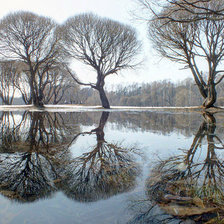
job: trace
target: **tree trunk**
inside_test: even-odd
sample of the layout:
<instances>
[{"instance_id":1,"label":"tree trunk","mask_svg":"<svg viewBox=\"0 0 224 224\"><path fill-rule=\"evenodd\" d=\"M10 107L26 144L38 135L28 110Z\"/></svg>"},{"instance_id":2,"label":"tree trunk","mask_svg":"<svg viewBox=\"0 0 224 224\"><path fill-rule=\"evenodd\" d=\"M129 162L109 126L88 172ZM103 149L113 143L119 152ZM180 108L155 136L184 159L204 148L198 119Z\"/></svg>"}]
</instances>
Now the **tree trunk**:
<instances>
[{"instance_id":1,"label":"tree trunk","mask_svg":"<svg viewBox=\"0 0 224 224\"><path fill-rule=\"evenodd\" d=\"M33 101L33 105L39 108L43 108L44 106L43 102L35 92L34 90L35 96L34 94L34 99L32 96Z\"/></svg>"},{"instance_id":2,"label":"tree trunk","mask_svg":"<svg viewBox=\"0 0 224 224\"><path fill-rule=\"evenodd\" d=\"M206 161L207 166L212 168L213 167L217 164L217 157L215 151L215 142L214 138L216 137L215 133L216 127L216 121L215 117L212 114L208 113L203 114L203 115L206 121L207 125L207 129L206 131L207 135L208 149ZM210 177L210 175L208 176L212 179L214 177Z\"/></svg>"},{"instance_id":3,"label":"tree trunk","mask_svg":"<svg viewBox=\"0 0 224 224\"><path fill-rule=\"evenodd\" d=\"M193 66L190 61L190 58L188 61L189 65L190 63L190 68L194 78L196 84L198 88L200 93L202 96L202 97L206 99L207 98L207 94L206 83L204 83L202 79L200 82L200 80L197 73L196 72Z\"/></svg>"},{"instance_id":4,"label":"tree trunk","mask_svg":"<svg viewBox=\"0 0 224 224\"><path fill-rule=\"evenodd\" d=\"M99 92L101 102L103 107L107 109L110 109L110 105L107 97L103 88L104 87L101 87L97 89Z\"/></svg>"},{"instance_id":5,"label":"tree trunk","mask_svg":"<svg viewBox=\"0 0 224 224\"><path fill-rule=\"evenodd\" d=\"M102 112L100 120L99 125L96 129L91 130L91 132L96 132L97 140L97 147L101 148L99 147L105 142L104 135L104 127L109 117L110 112L104 112L106 111Z\"/></svg>"},{"instance_id":6,"label":"tree trunk","mask_svg":"<svg viewBox=\"0 0 224 224\"><path fill-rule=\"evenodd\" d=\"M39 108L43 108L44 106L43 102L42 101L39 97L36 91L35 90L34 84L35 80L35 74L31 69L30 72L30 76L31 74L30 80L30 84L31 96L33 105Z\"/></svg>"},{"instance_id":7,"label":"tree trunk","mask_svg":"<svg viewBox=\"0 0 224 224\"><path fill-rule=\"evenodd\" d=\"M33 86L34 80L34 78L32 72L29 73L31 73L30 76L31 74L30 83L30 88L31 94L32 102L36 107L35 103L36 105L36 95L34 89L34 84Z\"/></svg>"},{"instance_id":8,"label":"tree trunk","mask_svg":"<svg viewBox=\"0 0 224 224\"><path fill-rule=\"evenodd\" d=\"M208 108L213 107L216 102L217 98L217 93L216 91L214 82L212 82L208 84L208 91L207 98L205 98L205 100L203 104L203 107Z\"/></svg>"},{"instance_id":9,"label":"tree trunk","mask_svg":"<svg viewBox=\"0 0 224 224\"><path fill-rule=\"evenodd\" d=\"M43 97L44 95L43 91L40 87L39 92L39 93L37 97L38 99L38 107L44 107L43 98L45 97Z\"/></svg>"}]
</instances>

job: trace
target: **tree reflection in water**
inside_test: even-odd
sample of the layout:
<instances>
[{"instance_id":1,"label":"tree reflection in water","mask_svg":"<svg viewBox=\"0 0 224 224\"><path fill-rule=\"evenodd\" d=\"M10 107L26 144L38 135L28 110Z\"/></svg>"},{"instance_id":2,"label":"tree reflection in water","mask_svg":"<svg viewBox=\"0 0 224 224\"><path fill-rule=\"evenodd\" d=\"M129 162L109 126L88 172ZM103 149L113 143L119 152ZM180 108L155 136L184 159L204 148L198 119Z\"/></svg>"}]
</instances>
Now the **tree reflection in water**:
<instances>
[{"instance_id":1,"label":"tree reflection in water","mask_svg":"<svg viewBox=\"0 0 224 224\"><path fill-rule=\"evenodd\" d=\"M223 209L224 203L224 161L221 155L220 150L224 149L224 145L219 137L215 134L216 126L216 121L214 116L209 113L203 113L204 119L195 136L191 146L189 150L183 150L181 155L171 157L166 160L161 160L153 170L146 183L146 191L147 199L141 200L145 207L139 214L137 211L135 218L129 222L131 223L180 223L184 220L191 220L191 223L223 223L224 213ZM207 145L206 152L203 145ZM135 201L132 206L135 210ZM138 203L138 210L141 206Z\"/></svg>"},{"instance_id":2,"label":"tree reflection in water","mask_svg":"<svg viewBox=\"0 0 224 224\"><path fill-rule=\"evenodd\" d=\"M64 146L70 143L71 130L66 127L60 114L54 114L34 112L34 113L25 112L22 116L15 116L11 113L3 113L1 121L1 143L0 166L0 193L10 198L18 200L22 202L31 201L44 197L50 196L57 188L54 184L54 180L58 179L60 175L56 169L55 162L60 162L60 154Z\"/></svg>"},{"instance_id":3,"label":"tree reflection in water","mask_svg":"<svg viewBox=\"0 0 224 224\"><path fill-rule=\"evenodd\" d=\"M104 128L109 116L109 112L103 112L99 124L97 128L87 132L79 133L75 138L75 140L78 136L87 134L90 135L95 134L97 143L91 150L74 159L71 163L65 175L67 177L64 191L68 197L69 197L82 202L95 201L103 198L107 198L118 193L125 192L131 189L135 186L135 180L140 171L138 166L135 162L135 155L140 154L139 150L134 147L124 147L118 143L107 142L104 137Z\"/></svg>"},{"instance_id":4,"label":"tree reflection in water","mask_svg":"<svg viewBox=\"0 0 224 224\"><path fill-rule=\"evenodd\" d=\"M67 196L79 201L87 202L109 197L118 193L130 190L135 184L136 177L139 172L139 167L135 162L135 155L139 152L134 148L130 148L124 147L120 144L107 142L104 137L104 128L109 116L109 112L103 112L99 124L97 128L89 132L81 133L79 127L73 128L69 125L75 121L64 122L66 116L58 113L36 112L26 112L21 116L15 116L11 113L3 113L1 121L0 174L0 193L5 196L20 202L27 202L42 198L51 197L54 192L60 190L64 191ZM84 134L96 135L96 144L90 152L85 153L77 158L72 158L72 154L70 151L70 146L75 143L76 139Z\"/></svg>"}]
</instances>

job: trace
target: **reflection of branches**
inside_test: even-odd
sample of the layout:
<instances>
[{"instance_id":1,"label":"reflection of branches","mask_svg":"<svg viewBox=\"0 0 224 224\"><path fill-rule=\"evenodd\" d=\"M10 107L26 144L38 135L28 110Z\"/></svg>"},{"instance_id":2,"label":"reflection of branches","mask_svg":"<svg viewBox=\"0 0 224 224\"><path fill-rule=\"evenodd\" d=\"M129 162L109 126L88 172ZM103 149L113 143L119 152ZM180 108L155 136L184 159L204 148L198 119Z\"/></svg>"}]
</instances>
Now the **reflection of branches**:
<instances>
[{"instance_id":1,"label":"reflection of branches","mask_svg":"<svg viewBox=\"0 0 224 224\"><path fill-rule=\"evenodd\" d=\"M3 113L1 123L0 129L2 138L2 147L8 151L9 148L13 148L14 151L20 150L24 151L24 149L28 150L32 150L32 149L45 151L50 148L59 144L61 144L60 146L68 144L71 140L70 137L74 132L74 128L70 128L70 124L65 124L64 119L62 115L58 113L38 112L26 112L21 116L20 114L16 115L12 113Z\"/></svg>"},{"instance_id":2,"label":"reflection of branches","mask_svg":"<svg viewBox=\"0 0 224 224\"><path fill-rule=\"evenodd\" d=\"M126 223L129 224L143 224L147 223L154 224L166 224L170 223L171 224L176 223L178 224L182 222L180 222L174 217L170 215L165 213L166 212L162 211L156 203L152 203L149 199L142 198L137 195L135 199L134 197L130 202L129 210L131 210L133 214L133 217Z\"/></svg>"},{"instance_id":3,"label":"reflection of branches","mask_svg":"<svg viewBox=\"0 0 224 224\"><path fill-rule=\"evenodd\" d=\"M7 193L5 195L21 201L32 201L38 198L49 196L55 189L53 180L57 178L57 174L49 160L45 157L37 153L32 153L24 152L26 153L3 154L1 155L0 176L1 186L0 184L1 193Z\"/></svg>"},{"instance_id":4,"label":"reflection of branches","mask_svg":"<svg viewBox=\"0 0 224 224\"><path fill-rule=\"evenodd\" d=\"M67 148L72 140L72 136L78 136L73 139L73 143L80 134L77 134L77 125L73 126L70 119L66 121L64 114L43 112L43 113L26 112L22 115L5 114L1 124L2 130L2 135L7 137L6 131L12 135L11 141L7 141L10 151L6 148L0 156L0 193L8 197L22 202L31 201L51 195L52 192L61 189L71 198L81 201L92 201L111 196L131 189L135 184L136 177L139 171L139 167L135 162L135 156L138 151L134 148L125 148L120 144L107 142L104 137L104 127L110 114L105 111L102 115L98 127L81 135L96 135L97 142L91 151L87 152L76 158L71 159L71 153ZM5 138L2 138L2 145L6 144Z\"/></svg>"},{"instance_id":5,"label":"reflection of branches","mask_svg":"<svg viewBox=\"0 0 224 224\"><path fill-rule=\"evenodd\" d=\"M96 134L97 143L90 152L84 153L79 157L75 158L73 162L70 165L69 169L69 173L67 173L67 189L65 189L67 195L77 200L84 201L92 201L97 200L101 198L106 198L117 193L126 191L133 187L135 183L135 179L138 172L138 168L134 161L133 155L135 152L134 148L123 148L121 144L109 143L104 139L104 133L103 129L109 116L109 112L103 112L100 121L99 126L95 129L90 132L86 132L81 134Z\"/></svg>"},{"instance_id":6,"label":"reflection of branches","mask_svg":"<svg viewBox=\"0 0 224 224\"><path fill-rule=\"evenodd\" d=\"M216 126L215 119L211 114L204 114L205 121L203 122L198 131L189 150L184 152L182 155L172 157L164 161L160 161L160 162L153 171L152 174L147 183L147 191L149 198L169 213L176 216L183 217L189 216L193 217L197 216L199 220L201 220L206 217L202 214L211 213L215 215L217 211L217 206L224 205L224 187L223 183L224 179L224 169L223 160L219 159L216 149L223 149L223 144L220 138L215 133ZM203 152L199 152L199 148L202 148L202 143L206 136L207 138L207 153ZM217 147L217 143L220 144L222 145ZM206 219L210 219L208 215ZM218 140L216 144L215 139Z\"/></svg>"},{"instance_id":7,"label":"reflection of branches","mask_svg":"<svg viewBox=\"0 0 224 224\"><path fill-rule=\"evenodd\" d=\"M54 184L54 180L61 177L57 168L57 165L61 159L65 159L66 155L64 148L71 140L72 132L77 131L64 123L63 116L57 113L52 114L48 113L25 112L22 116L11 113L4 113L2 117L1 128L1 141L3 152L0 156L0 193L1 193L9 197L15 198L21 201L32 201L38 198L44 197L50 194L57 189Z\"/></svg>"},{"instance_id":8,"label":"reflection of branches","mask_svg":"<svg viewBox=\"0 0 224 224\"><path fill-rule=\"evenodd\" d=\"M223 159L219 158L218 150L223 149L223 144L221 139L215 134L216 126L216 121L213 115L205 112L203 122L196 133L191 146L189 150L185 150L179 155L171 157L165 160L160 160L158 164L154 168L151 173L150 178L147 179L146 186L146 198L131 201L131 208L134 213L134 217L129 223L140 223L182 223L183 218L184 219L192 220L192 223L204 223L210 220L210 223L222 223L218 221L224 217L222 208L224 203L224 164ZM205 139L207 142L207 148L206 153L204 150Z\"/></svg>"},{"instance_id":9,"label":"reflection of branches","mask_svg":"<svg viewBox=\"0 0 224 224\"><path fill-rule=\"evenodd\" d=\"M21 135L20 128L23 122L23 117L22 119L18 119L19 114L15 115L11 112L3 112L3 113L0 119L1 120L0 127L0 139L1 145L0 150L3 152L8 152L13 150L12 148L16 149L18 144L19 144L21 137ZM17 123L16 121L17 119Z\"/></svg>"},{"instance_id":10,"label":"reflection of branches","mask_svg":"<svg viewBox=\"0 0 224 224\"><path fill-rule=\"evenodd\" d=\"M223 188L222 185L224 170L223 161L219 160L215 151L215 149L223 149L223 147L217 146L214 140L215 138L219 140L218 143L223 145L221 139L215 135L215 131L216 127L214 117L208 114L204 115L207 120L203 122L195 136L192 144L189 150L184 153L186 154L170 158L165 161L161 162L158 168L165 174L169 174L169 180L175 180L179 179L183 180L184 179L190 181L189 185L196 184L201 187L199 188L204 188L210 186L218 190ZM199 155L199 148L202 147L202 142L206 135L208 147L207 148L207 153L203 153ZM178 173L178 167L181 167L186 168L184 172L180 171ZM201 158L203 154L206 157L202 160ZM208 116L212 123L208 122ZM198 160L195 156L200 156Z\"/></svg>"},{"instance_id":11,"label":"reflection of branches","mask_svg":"<svg viewBox=\"0 0 224 224\"><path fill-rule=\"evenodd\" d=\"M196 135L193 143L190 149L186 154L184 163L188 165L186 176L191 176L192 180L196 182L202 181L202 174L204 178L202 184L203 188L210 186L214 189L218 190L222 196L222 199L224 199L224 195L221 190L223 189L222 184L224 174L224 170L223 161L218 160L215 150L218 149L224 149L223 144L220 138L215 135L216 123L215 119L212 115L208 114L204 114L205 120L199 129L198 133ZM202 140L207 135L207 144L208 144L206 157L205 157L204 161L200 161L196 163L194 158L197 153L200 144ZM195 139L199 139L199 143L195 144ZM216 145L215 139L219 140L218 141L219 146Z\"/></svg>"}]
</instances>

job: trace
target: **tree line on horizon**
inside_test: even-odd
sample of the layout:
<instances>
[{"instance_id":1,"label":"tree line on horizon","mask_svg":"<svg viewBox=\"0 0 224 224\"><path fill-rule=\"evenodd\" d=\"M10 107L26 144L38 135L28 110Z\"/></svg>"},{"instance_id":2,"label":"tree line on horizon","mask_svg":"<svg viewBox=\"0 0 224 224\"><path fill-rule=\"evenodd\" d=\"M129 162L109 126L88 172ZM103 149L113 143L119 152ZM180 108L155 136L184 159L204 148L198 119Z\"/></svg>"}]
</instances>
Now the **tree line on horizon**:
<instances>
[{"instance_id":1,"label":"tree line on horizon","mask_svg":"<svg viewBox=\"0 0 224 224\"><path fill-rule=\"evenodd\" d=\"M91 92L96 91L101 104L104 108L110 108L110 101L114 103L117 93L105 91L106 76L117 74L122 70L135 69L141 62L139 55L141 51L141 44L137 37L136 31L131 26L89 13L79 14L68 19L62 25L58 25L52 19L29 12L20 11L9 14L0 20L0 96L5 104L11 104L16 91L20 93L25 104L32 104L38 107L44 107L44 104L52 103L56 104L62 101L64 94L73 91L74 96L77 91L78 85L91 88ZM213 107L218 99L219 86L224 77L224 72L221 68L224 55L224 25L223 20L224 4L222 0L205 0L201 1L187 0L162 0L158 1L150 0L137 0L139 7L148 13L145 19L148 25L148 36L159 55L175 62L183 64L183 69L190 69L197 88L203 100L198 102L205 108ZM117 104L158 105L163 101L162 105L176 105L181 96L186 95L185 106L192 95L189 89L185 91L184 87L180 91L175 85L175 94L166 93L160 88L170 89L159 84L156 91L152 89L153 84L149 84L146 89L144 85L138 91L147 96L143 100L137 96L129 96L123 95ZM71 63L78 60L94 70L96 75L96 82L92 83L85 79L84 74L81 81L71 67ZM85 92L86 88L81 88L78 93ZM169 98L171 94L173 102ZM142 13L140 17L146 15ZM162 97L162 100L156 100ZM93 96L91 102L94 102Z\"/></svg>"},{"instance_id":2,"label":"tree line on horizon","mask_svg":"<svg viewBox=\"0 0 224 224\"><path fill-rule=\"evenodd\" d=\"M144 106L153 107L174 107L195 106L202 105L203 99L193 79L189 78L175 83L168 80L159 81L155 81L150 83L134 83L127 86L118 85L105 91L112 106L133 106L146 107ZM72 104L93 105L100 105L100 100L99 96L95 91L90 88L83 88L81 89L77 89L75 93L73 92L67 92L60 103ZM216 106L220 106L224 105L224 83L220 83L217 89L217 92L219 96L216 103Z\"/></svg>"},{"instance_id":3,"label":"tree line on horizon","mask_svg":"<svg viewBox=\"0 0 224 224\"><path fill-rule=\"evenodd\" d=\"M193 79L189 78L175 83L168 80L159 81L155 81L150 83L134 83L127 86L117 85L109 89L105 88L105 92L111 105L114 106L119 106L160 107L174 107L197 106L203 104L203 98L200 93ZM91 88L87 87L81 88L77 85L67 89L59 96L59 101L55 102L55 98L52 98L47 104L67 104L90 105L99 105L101 104L99 96L96 91ZM218 97L216 104L216 106L222 106L224 103L224 83L220 83L217 89ZM17 105L20 104L25 104L25 103L21 96L20 98L14 98L12 103Z\"/></svg>"}]
</instances>

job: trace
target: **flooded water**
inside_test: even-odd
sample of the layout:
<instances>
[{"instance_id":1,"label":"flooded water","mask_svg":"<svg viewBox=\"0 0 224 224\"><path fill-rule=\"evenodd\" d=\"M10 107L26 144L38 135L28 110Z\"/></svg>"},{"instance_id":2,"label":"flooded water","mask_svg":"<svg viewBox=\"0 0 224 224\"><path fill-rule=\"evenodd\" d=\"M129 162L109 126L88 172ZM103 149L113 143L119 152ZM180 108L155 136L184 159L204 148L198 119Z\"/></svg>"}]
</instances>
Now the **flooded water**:
<instances>
[{"instance_id":1,"label":"flooded water","mask_svg":"<svg viewBox=\"0 0 224 224\"><path fill-rule=\"evenodd\" d=\"M0 224L16 224L20 223L37 224L56 223L99 224L109 223L113 224L174 223L222 223L224 211L224 183L223 179L224 173L224 133L224 117L220 115L189 113L184 114L145 112L102 112L62 112L58 113L38 112L7 112L1 113L0 133Z\"/></svg>"}]
</instances>

